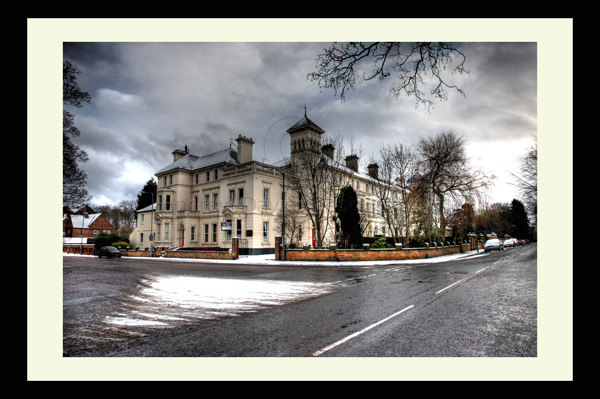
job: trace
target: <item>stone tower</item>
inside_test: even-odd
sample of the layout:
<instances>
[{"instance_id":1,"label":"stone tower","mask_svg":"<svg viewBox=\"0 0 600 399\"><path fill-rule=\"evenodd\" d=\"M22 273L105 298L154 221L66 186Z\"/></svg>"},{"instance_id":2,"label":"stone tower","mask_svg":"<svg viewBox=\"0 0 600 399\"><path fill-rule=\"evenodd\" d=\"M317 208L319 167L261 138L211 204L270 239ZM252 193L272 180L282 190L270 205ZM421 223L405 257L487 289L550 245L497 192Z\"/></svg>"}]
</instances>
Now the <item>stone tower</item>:
<instances>
[{"instance_id":1,"label":"stone tower","mask_svg":"<svg viewBox=\"0 0 600 399\"><path fill-rule=\"evenodd\" d=\"M305 151L309 151L321 154L321 136L326 132L308 118L305 111L304 117L286 131L290 134L290 153L292 158L296 155Z\"/></svg>"}]
</instances>

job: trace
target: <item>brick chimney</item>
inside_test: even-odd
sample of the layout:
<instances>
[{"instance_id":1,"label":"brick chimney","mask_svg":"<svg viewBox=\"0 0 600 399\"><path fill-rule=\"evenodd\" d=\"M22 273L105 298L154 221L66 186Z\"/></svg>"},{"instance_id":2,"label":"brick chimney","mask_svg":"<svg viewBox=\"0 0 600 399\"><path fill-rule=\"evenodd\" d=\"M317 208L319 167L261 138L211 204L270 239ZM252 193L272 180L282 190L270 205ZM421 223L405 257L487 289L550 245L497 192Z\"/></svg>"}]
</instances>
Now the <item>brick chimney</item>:
<instances>
[{"instance_id":1,"label":"brick chimney","mask_svg":"<svg viewBox=\"0 0 600 399\"><path fill-rule=\"evenodd\" d=\"M355 172L358 172L358 162L359 158L358 156L353 154L354 155L350 155L345 158L346 166L347 167Z\"/></svg>"},{"instance_id":2,"label":"brick chimney","mask_svg":"<svg viewBox=\"0 0 600 399\"><path fill-rule=\"evenodd\" d=\"M239 163L244 163L252 161L252 152L254 141L250 138L244 137L246 136L238 135L240 136L236 139L237 143L237 151L238 149L237 159Z\"/></svg>"},{"instance_id":3,"label":"brick chimney","mask_svg":"<svg viewBox=\"0 0 600 399\"><path fill-rule=\"evenodd\" d=\"M369 164L367 168L368 168L368 172L369 176L375 179L378 179L378 164L376 163L371 163L373 164Z\"/></svg>"},{"instance_id":4,"label":"brick chimney","mask_svg":"<svg viewBox=\"0 0 600 399\"><path fill-rule=\"evenodd\" d=\"M324 144L321 149L322 153L329 157L331 159L333 159L334 155L334 146L331 144Z\"/></svg>"}]
</instances>

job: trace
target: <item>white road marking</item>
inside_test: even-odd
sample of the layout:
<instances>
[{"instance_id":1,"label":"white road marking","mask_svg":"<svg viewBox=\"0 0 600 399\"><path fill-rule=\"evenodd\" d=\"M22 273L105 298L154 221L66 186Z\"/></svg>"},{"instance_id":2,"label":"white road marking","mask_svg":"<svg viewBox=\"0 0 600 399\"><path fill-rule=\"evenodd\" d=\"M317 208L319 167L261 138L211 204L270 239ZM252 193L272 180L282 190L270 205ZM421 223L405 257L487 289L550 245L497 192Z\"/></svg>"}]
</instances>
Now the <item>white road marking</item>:
<instances>
[{"instance_id":1,"label":"white road marking","mask_svg":"<svg viewBox=\"0 0 600 399\"><path fill-rule=\"evenodd\" d=\"M391 315L361 330L350 335L345 338L334 343L318 351L313 353L313 356L319 356L323 353L332 349L357 336L362 334L367 331L375 327L408 310L415 306L411 305Z\"/></svg>"},{"instance_id":2,"label":"white road marking","mask_svg":"<svg viewBox=\"0 0 600 399\"><path fill-rule=\"evenodd\" d=\"M438 294L454 286L455 285L456 285L463 281L465 279L462 279L446 287L441 290L438 291L434 294Z\"/></svg>"}]
</instances>

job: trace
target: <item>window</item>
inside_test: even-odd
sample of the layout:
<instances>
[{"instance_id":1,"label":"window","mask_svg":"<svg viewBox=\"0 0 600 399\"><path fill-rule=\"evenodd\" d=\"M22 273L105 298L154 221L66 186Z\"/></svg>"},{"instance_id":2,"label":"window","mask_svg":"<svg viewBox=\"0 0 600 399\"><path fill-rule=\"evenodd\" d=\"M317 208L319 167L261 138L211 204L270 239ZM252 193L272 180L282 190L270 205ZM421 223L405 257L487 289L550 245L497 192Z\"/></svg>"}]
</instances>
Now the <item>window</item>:
<instances>
[{"instance_id":1,"label":"window","mask_svg":"<svg viewBox=\"0 0 600 399\"><path fill-rule=\"evenodd\" d=\"M267 221L263 222L263 243L268 243L269 240L268 233L269 222L265 222Z\"/></svg>"},{"instance_id":2,"label":"window","mask_svg":"<svg viewBox=\"0 0 600 399\"><path fill-rule=\"evenodd\" d=\"M166 195L165 198L166 196L165 203L165 210L168 211L170 210L170 195Z\"/></svg>"},{"instance_id":3,"label":"window","mask_svg":"<svg viewBox=\"0 0 600 399\"><path fill-rule=\"evenodd\" d=\"M238 188L238 205L244 205L244 189L242 188Z\"/></svg>"},{"instance_id":4,"label":"window","mask_svg":"<svg viewBox=\"0 0 600 399\"><path fill-rule=\"evenodd\" d=\"M298 241L302 241L302 235L303 231L302 226L301 224L298 229Z\"/></svg>"},{"instance_id":5,"label":"window","mask_svg":"<svg viewBox=\"0 0 600 399\"><path fill-rule=\"evenodd\" d=\"M195 184L198 184L199 182L199 174L196 173L195 176Z\"/></svg>"},{"instance_id":6,"label":"window","mask_svg":"<svg viewBox=\"0 0 600 399\"><path fill-rule=\"evenodd\" d=\"M144 215L142 212L141 217L141 221L140 219L142 226L144 223Z\"/></svg>"},{"instance_id":7,"label":"window","mask_svg":"<svg viewBox=\"0 0 600 399\"><path fill-rule=\"evenodd\" d=\"M205 195L205 204L204 209L205 211L209 211L210 209L210 207L209 203L210 205L209 195Z\"/></svg>"},{"instance_id":8,"label":"window","mask_svg":"<svg viewBox=\"0 0 600 399\"><path fill-rule=\"evenodd\" d=\"M237 219L236 222L236 234L237 238L241 239L242 237L242 221L241 219Z\"/></svg>"},{"instance_id":9,"label":"window","mask_svg":"<svg viewBox=\"0 0 600 399\"><path fill-rule=\"evenodd\" d=\"M144 233L140 233L140 244L143 244L143 238L144 240L143 234Z\"/></svg>"},{"instance_id":10,"label":"window","mask_svg":"<svg viewBox=\"0 0 600 399\"><path fill-rule=\"evenodd\" d=\"M194 201L193 210L196 211L198 210L198 197L196 196L194 196Z\"/></svg>"},{"instance_id":11,"label":"window","mask_svg":"<svg viewBox=\"0 0 600 399\"><path fill-rule=\"evenodd\" d=\"M158 210L161 211L162 209L162 201L163 203L162 198L163 200L162 195L159 195L158 198Z\"/></svg>"},{"instance_id":12,"label":"window","mask_svg":"<svg viewBox=\"0 0 600 399\"><path fill-rule=\"evenodd\" d=\"M268 188L264 188L263 192L263 196L264 202L263 200L263 205L265 208L269 208L269 190Z\"/></svg>"},{"instance_id":13,"label":"window","mask_svg":"<svg viewBox=\"0 0 600 399\"><path fill-rule=\"evenodd\" d=\"M229 205L234 205L235 201L235 190L229 190Z\"/></svg>"},{"instance_id":14,"label":"window","mask_svg":"<svg viewBox=\"0 0 600 399\"><path fill-rule=\"evenodd\" d=\"M169 241L169 224L167 223L164 224L165 228L164 235L164 239L165 241Z\"/></svg>"},{"instance_id":15,"label":"window","mask_svg":"<svg viewBox=\"0 0 600 399\"><path fill-rule=\"evenodd\" d=\"M210 225L206 224L204 226L204 242L207 243L209 242L209 226Z\"/></svg>"},{"instance_id":16,"label":"window","mask_svg":"<svg viewBox=\"0 0 600 399\"><path fill-rule=\"evenodd\" d=\"M206 182L209 182L210 180L210 171L207 171L206 174Z\"/></svg>"},{"instance_id":17,"label":"window","mask_svg":"<svg viewBox=\"0 0 600 399\"><path fill-rule=\"evenodd\" d=\"M156 238L157 236L159 241L160 241L161 231L160 232L160 227L161 225L157 223L157 227Z\"/></svg>"},{"instance_id":18,"label":"window","mask_svg":"<svg viewBox=\"0 0 600 399\"><path fill-rule=\"evenodd\" d=\"M230 219L227 220L227 222L230 227L230 229L229 230L225 230L226 241L231 241L232 233L231 228L233 228L232 225L232 220Z\"/></svg>"},{"instance_id":19,"label":"window","mask_svg":"<svg viewBox=\"0 0 600 399\"><path fill-rule=\"evenodd\" d=\"M163 186L167 186L167 176L164 176L163 179Z\"/></svg>"},{"instance_id":20,"label":"window","mask_svg":"<svg viewBox=\"0 0 600 399\"><path fill-rule=\"evenodd\" d=\"M192 226L190 232L190 239L191 241L195 241L196 240L195 235L196 234L195 230L195 226Z\"/></svg>"},{"instance_id":21,"label":"window","mask_svg":"<svg viewBox=\"0 0 600 399\"><path fill-rule=\"evenodd\" d=\"M169 185L172 185L173 184L172 175L169 175Z\"/></svg>"},{"instance_id":22,"label":"window","mask_svg":"<svg viewBox=\"0 0 600 399\"><path fill-rule=\"evenodd\" d=\"M217 224L212 224L212 242L215 243L217 242Z\"/></svg>"},{"instance_id":23,"label":"window","mask_svg":"<svg viewBox=\"0 0 600 399\"><path fill-rule=\"evenodd\" d=\"M218 209L218 195L219 194L215 193L213 195L213 211L219 210Z\"/></svg>"},{"instance_id":24,"label":"window","mask_svg":"<svg viewBox=\"0 0 600 399\"><path fill-rule=\"evenodd\" d=\"M214 172L214 179L215 181L218 180L218 169L215 169Z\"/></svg>"}]
</instances>

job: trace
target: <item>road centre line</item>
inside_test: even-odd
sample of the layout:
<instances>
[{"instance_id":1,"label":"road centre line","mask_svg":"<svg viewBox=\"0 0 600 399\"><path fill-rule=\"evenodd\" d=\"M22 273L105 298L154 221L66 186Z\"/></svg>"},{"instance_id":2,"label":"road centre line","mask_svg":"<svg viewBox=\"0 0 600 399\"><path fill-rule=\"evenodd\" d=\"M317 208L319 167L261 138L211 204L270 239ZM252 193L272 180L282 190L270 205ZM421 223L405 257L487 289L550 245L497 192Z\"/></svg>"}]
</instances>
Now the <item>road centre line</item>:
<instances>
[{"instance_id":1,"label":"road centre line","mask_svg":"<svg viewBox=\"0 0 600 399\"><path fill-rule=\"evenodd\" d=\"M438 294L450 288L455 285L459 284L461 282L465 280L463 279L460 280L446 287L441 290L438 291L434 294Z\"/></svg>"},{"instance_id":2,"label":"road centre line","mask_svg":"<svg viewBox=\"0 0 600 399\"><path fill-rule=\"evenodd\" d=\"M381 324L414 307L414 304L407 307L371 325L340 340L318 351L313 353L312 356L319 356L323 353L332 349L340 345L345 342L346 342Z\"/></svg>"}]
</instances>

